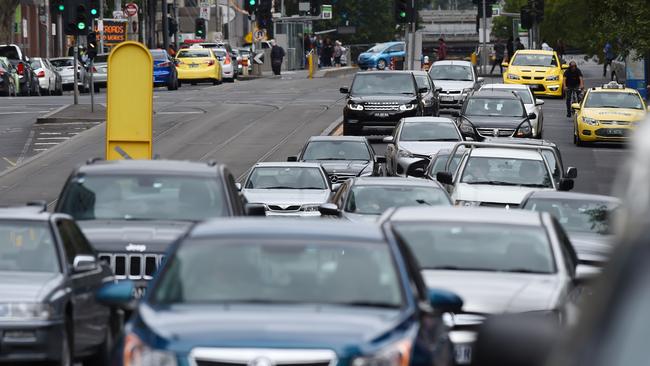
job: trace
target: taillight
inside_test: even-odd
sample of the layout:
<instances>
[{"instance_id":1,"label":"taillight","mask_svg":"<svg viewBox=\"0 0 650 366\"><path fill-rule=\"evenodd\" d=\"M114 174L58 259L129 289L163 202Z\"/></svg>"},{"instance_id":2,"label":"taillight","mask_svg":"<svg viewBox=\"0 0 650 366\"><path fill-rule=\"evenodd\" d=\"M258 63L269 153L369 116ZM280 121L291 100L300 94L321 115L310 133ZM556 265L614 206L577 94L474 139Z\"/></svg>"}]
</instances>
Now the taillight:
<instances>
[{"instance_id":1,"label":"taillight","mask_svg":"<svg viewBox=\"0 0 650 366\"><path fill-rule=\"evenodd\" d=\"M169 62L163 62L159 64L158 63L158 67L168 67L172 64Z\"/></svg>"},{"instance_id":2,"label":"taillight","mask_svg":"<svg viewBox=\"0 0 650 366\"><path fill-rule=\"evenodd\" d=\"M215 64L215 61L213 60L208 60L207 63L208 66L211 66Z\"/></svg>"},{"instance_id":3,"label":"taillight","mask_svg":"<svg viewBox=\"0 0 650 366\"><path fill-rule=\"evenodd\" d=\"M43 70L42 69L39 73L38 71L37 77L41 78L46 76L45 75L45 74Z\"/></svg>"},{"instance_id":4,"label":"taillight","mask_svg":"<svg viewBox=\"0 0 650 366\"><path fill-rule=\"evenodd\" d=\"M23 63L19 63L17 67L17 71L19 75L23 75L23 74L25 67Z\"/></svg>"},{"instance_id":5,"label":"taillight","mask_svg":"<svg viewBox=\"0 0 650 366\"><path fill-rule=\"evenodd\" d=\"M92 70L92 72L95 73L97 72L97 70L93 65Z\"/></svg>"},{"instance_id":6,"label":"taillight","mask_svg":"<svg viewBox=\"0 0 650 366\"><path fill-rule=\"evenodd\" d=\"M231 58L228 54L225 58L224 64L227 65L231 64Z\"/></svg>"}]
</instances>

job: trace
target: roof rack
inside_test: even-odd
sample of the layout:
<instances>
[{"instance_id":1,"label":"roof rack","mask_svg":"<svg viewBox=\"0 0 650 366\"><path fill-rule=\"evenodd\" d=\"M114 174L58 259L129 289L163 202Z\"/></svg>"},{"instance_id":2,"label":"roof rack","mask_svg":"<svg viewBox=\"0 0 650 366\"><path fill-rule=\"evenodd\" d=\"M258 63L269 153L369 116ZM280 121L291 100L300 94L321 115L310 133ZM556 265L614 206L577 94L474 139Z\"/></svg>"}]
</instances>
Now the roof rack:
<instances>
[{"instance_id":1,"label":"roof rack","mask_svg":"<svg viewBox=\"0 0 650 366\"><path fill-rule=\"evenodd\" d=\"M556 161L562 161L557 154L556 150L549 146L531 145L518 144L496 143L488 143L480 142L466 141L464 142L460 142L455 145L451 151L450 156L446 163L445 167L445 171L449 171L452 161L451 157L455 157L460 147L464 147L468 149L466 152L471 154L471 150L478 148L499 148L521 150L531 150L540 152L544 151L548 151L552 152L555 157ZM546 160L543 156L541 157Z\"/></svg>"}]
</instances>

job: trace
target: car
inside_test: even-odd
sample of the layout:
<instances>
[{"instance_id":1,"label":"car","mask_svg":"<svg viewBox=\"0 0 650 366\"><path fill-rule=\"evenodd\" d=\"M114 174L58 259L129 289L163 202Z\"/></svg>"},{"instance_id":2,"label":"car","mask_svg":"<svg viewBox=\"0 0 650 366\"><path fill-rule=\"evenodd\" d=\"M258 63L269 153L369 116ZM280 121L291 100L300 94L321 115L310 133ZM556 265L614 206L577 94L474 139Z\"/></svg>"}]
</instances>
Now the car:
<instances>
[{"instance_id":1,"label":"car","mask_svg":"<svg viewBox=\"0 0 650 366\"><path fill-rule=\"evenodd\" d=\"M574 116L574 142L576 146L581 146L588 142L623 142L628 141L630 136L636 129L639 124L643 123L647 112L646 103L637 90L625 87L615 82L611 82L600 87L591 88L587 90L583 99L580 103L575 103L571 106L576 112Z\"/></svg>"},{"instance_id":2,"label":"car","mask_svg":"<svg viewBox=\"0 0 650 366\"><path fill-rule=\"evenodd\" d=\"M19 45L13 44L2 44L0 47L0 57L6 57L15 68L19 77L19 92L25 96L30 95L35 96L40 94L39 83L38 79L31 66L29 58L25 54Z\"/></svg>"},{"instance_id":3,"label":"car","mask_svg":"<svg viewBox=\"0 0 650 366\"><path fill-rule=\"evenodd\" d=\"M381 219L381 225L386 235L392 235L410 250L417 259L427 287L444 289L459 294L464 301L463 310L450 315L450 337L455 346L456 365L477 364L472 356L477 331L485 320L494 315L508 313L534 313L544 316L546 321L569 325L575 322L578 314L576 304L570 300L579 289L575 284L578 277L577 256L561 225L550 214L543 212L524 212L520 210L501 210L490 208L403 207L388 211Z\"/></svg>"},{"instance_id":4,"label":"car","mask_svg":"<svg viewBox=\"0 0 650 366\"><path fill-rule=\"evenodd\" d=\"M620 206L620 200L614 197L601 195L567 192L532 192L522 200L521 208L525 210L548 212L554 216L565 229L577 253L579 262L587 266L591 266L595 272L604 266L614 248L614 234L612 228L613 217Z\"/></svg>"},{"instance_id":5,"label":"car","mask_svg":"<svg viewBox=\"0 0 650 366\"><path fill-rule=\"evenodd\" d=\"M452 366L451 348L442 314L462 308L462 299L451 292L425 288L414 258L395 242L386 240L376 225L316 220L306 222L282 219L227 220L200 223L170 249L170 257L150 288L147 297L139 303L118 346L118 365L262 365L357 365ZM132 300L132 287L122 283L108 285L97 293L98 298L106 303L125 304Z\"/></svg>"},{"instance_id":6,"label":"car","mask_svg":"<svg viewBox=\"0 0 650 366\"><path fill-rule=\"evenodd\" d=\"M151 52L153 59L154 67L153 71L154 83L154 87L159 86L165 86L169 90L177 90L180 85L176 68L173 58L168 54L166 50L160 49L152 49Z\"/></svg>"},{"instance_id":7,"label":"car","mask_svg":"<svg viewBox=\"0 0 650 366\"><path fill-rule=\"evenodd\" d=\"M385 137L382 141L388 144L386 150L386 173L390 176L406 176L408 168L416 161L421 161L422 165L426 166L429 156L441 149L450 149L457 143L464 140L460 131L452 119L444 117L408 117L402 119L395 129L392 136Z\"/></svg>"},{"instance_id":8,"label":"car","mask_svg":"<svg viewBox=\"0 0 650 366\"><path fill-rule=\"evenodd\" d=\"M456 204L462 206L478 206L516 208L520 205L524 197L531 191L556 190L567 191L573 188L574 181L563 174L558 184L553 177L553 172L547 159L541 152L545 150L555 153L551 147L466 142L457 144L452 150L449 156L455 156L460 148L466 149L455 172L450 171L450 161L445 171L437 173L436 179L441 183L451 186L451 196Z\"/></svg>"},{"instance_id":9,"label":"car","mask_svg":"<svg viewBox=\"0 0 650 366\"><path fill-rule=\"evenodd\" d=\"M564 94L564 70L568 68L568 65L562 64L556 52L543 50L517 50L509 62L505 62L501 65L506 68L503 74L503 82L506 84L520 84L529 86L535 95L541 95L555 97L562 97Z\"/></svg>"},{"instance_id":10,"label":"car","mask_svg":"<svg viewBox=\"0 0 650 366\"><path fill-rule=\"evenodd\" d=\"M113 341L120 328L120 312L96 301L94 293L107 283L112 282L113 278L110 268L99 261L97 255L73 219L67 215L47 212L45 203L35 202L25 206L0 208L0 236L2 240L0 247L0 294L0 331L2 335L2 351L0 355L0 362L12 364L33 364L44 361L55 365L72 365L75 359L93 365L107 365Z\"/></svg>"},{"instance_id":11,"label":"car","mask_svg":"<svg viewBox=\"0 0 650 366\"><path fill-rule=\"evenodd\" d=\"M531 120L537 118L536 113L528 113L524 104L520 97L510 92L500 91L478 91L466 99L460 112L454 112L454 116L458 117L457 123L464 136L480 142L487 137L506 137L529 138L534 136Z\"/></svg>"},{"instance_id":12,"label":"car","mask_svg":"<svg viewBox=\"0 0 650 366\"><path fill-rule=\"evenodd\" d=\"M212 82L214 86L222 83L222 76L221 65L211 49L198 48L180 49L176 55L175 62L178 74L179 84L188 83L195 85L199 82L205 81Z\"/></svg>"},{"instance_id":13,"label":"car","mask_svg":"<svg viewBox=\"0 0 650 366\"><path fill-rule=\"evenodd\" d=\"M59 57L49 59L51 64L57 69L62 78L62 83L64 90L72 90L74 87L74 57ZM90 84L87 70L81 62L77 62L77 83L79 91L83 93L87 91Z\"/></svg>"},{"instance_id":14,"label":"car","mask_svg":"<svg viewBox=\"0 0 650 366\"><path fill-rule=\"evenodd\" d=\"M421 95L428 92L423 88L418 88L413 72L405 71L374 71L372 72L360 72L355 75L351 87L341 87L340 92L346 95L346 102L343 112L343 135L361 135L367 130L388 129L392 130L403 117L420 116L424 114L424 104Z\"/></svg>"},{"instance_id":15,"label":"car","mask_svg":"<svg viewBox=\"0 0 650 366\"><path fill-rule=\"evenodd\" d=\"M94 92L98 93L101 89L107 87L108 68L108 58L109 54L97 54L93 60L93 78ZM154 60L154 66L155 64L155 58Z\"/></svg>"},{"instance_id":16,"label":"car","mask_svg":"<svg viewBox=\"0 0 650 366\"><path fill-rule=\"evenodd\" d=\"M210 48L220 63L222 72L222 79L227 82L235 82L235 69L233 59L231 55L226 48L218 47L212 47L202 46L205 48Z\"/></svg>"},{"instance_id":17,"label":"car","mask_svg":"<svg viewBox=\"0 0 650 366\"><path fill-rule=\"evenodd\" d=\"M417 167L417 165L409 167L408 176L423 177L430 180L436 180L437 174L439 172L447 171L446 170L447 163L451 155L451 149L442 149L429 158L429 163L422 172L412 169ZM463 154L463 150L459 150L449 164L449 171L455 172L459 164Z\"/></svg>"},{"instance_id":18,"label":"car","mask_svg":"<svg viewBox=\"0 0 650 366\"><path fill-rule=\"evenodd\" d=\"M531 125L533 130L532 134L534 138L541 139L543 136L543 111L542 107L545 103L544 100L536 99L529 86L524 85L512 84L484 84L478 91L508 91L513 92L521 98L528 114L535 114L535 118L530 118Z\"/></svg>"},{"instance_id":19,"label":"car","mask_svg":"<svg viewBox=\"0 0 650 366\"><path fill-rule=\"evenodd\" d=\"M321 165L317 163L293 162L261 162L253 166L241 186L241 192L249 203L262 204L266 207L266 216L273 216L281 215L286 216L320 216L318 209L321 204L326 202L332 191L327 175Z\"/></svg>"},{"instance_id":20,"label":"car","mask_svg":"<svg viewBox=\"0 0 650 366\"><path fill-rule=\"evenodd\" d=\"M626 66L626 61L624 55L620 55L611 61L610 68L610 80L624 85L627 79Z\"/></svg>"},{"instance_id":21,"label":"car","mask_svg":"<svg viewBox=\"0 0 650 366\"><path fill-rule=\"evenodd\" d=\"M19 92L18 90L19 86L19 82L18 75L13 66L6 58L2 57L0 60L0 95L5 96L17 96Z\"/></svg>"},{"instance_id":22,"label":"car","mask_svg":"<svg viewBox=\"0 0 650 366\"><path fill-rule=\"evenodd\" d=\"M460 110L466 98L479 88L483 84L484 79L478 76L476 68L471 62L456 60L444 60L434 62L429 69L429 75L437 87L442 89L439 94L440 102L440 108L447 110Z\"/></svg>"},{"instance_id":23,"label":"car","mask_svg":"<svg viewBox=\"0 0 650 366\"><path fill-rule=\"evenodd\" d=\"M62 91L62 82L61 77L55 69L46 58L34 57L30 59L30 65L36 74L39 83L40 93L50 95L58 94L59 91Z\"/></svg>"},{"instance_id":24,"label":"car","mask_svg":"<svg viewBox=\"0 0 650 366\"><path fill-rule=\"evenodd\" d=\"M384 70L391 65L391 60L394 58L405 58L406 56L405 48L406 48L405 42L388 42L377 44L358 56L357 65L361 70L372 69Z\"/></svg>"},{"instance_id":25,"label":"car","mask_svg":"<svg viewBox=\"0 0 650 366\"><path fill-rule=\"evenodd\" d=\"M239 194L233 176L225 166L211 162L205 163L165 160L139 160L105 161L93 159L72 171L61 192L53 211L74 217L102 260L110 264L118 280L131 279L136 281L140 295L163 261L165 253L172 242L182 235L195 223L211 217L240 216L246 214L247 208Z\"/></svg>"},{"instance_id":26,"label":"car","mask_svg":"<svg viewBox=\"0 0 650 366\"><path fill-rule=\"evenodd\" d=\"M415 206L419 205L432 206L451 206L452 202L447 192L437 182L413 178L387 177L352 178L345 182L330 199L327 203L320 206L319 211L324 216L340 217L350 221L365 221L374 222L388 209L392 207Z\"/></svg>"},{"instance_id":27,"label":"car","mask_svg":"<svg viewBox=\"0 0 650 366\"><path fill-rule=\"evenodd\" d=\"M325 171L331 184L335 184L340 183L350 178L360 176L371 176L380 175L382 170L382 163L385 163L385 158L376 154L365 137L355 136L311 136L301 150L298 156L289 156L287 161L293 161L319 163Z\"/></svg>"},{"instance_id":28,"label":"car","mask_svg":"<svg viewBox=\"0 0 650 366\"><path fill-rule=\"evenodd\" d=\"M423 107L423 116L439 116L440 112L440 99L439 94L442 90L442 88L436 86L427 71L422 71L414 70L412 72L418 85L418 89L422 89L426 88L428 92L422 93Z\"/></svg>"}]
</instances>

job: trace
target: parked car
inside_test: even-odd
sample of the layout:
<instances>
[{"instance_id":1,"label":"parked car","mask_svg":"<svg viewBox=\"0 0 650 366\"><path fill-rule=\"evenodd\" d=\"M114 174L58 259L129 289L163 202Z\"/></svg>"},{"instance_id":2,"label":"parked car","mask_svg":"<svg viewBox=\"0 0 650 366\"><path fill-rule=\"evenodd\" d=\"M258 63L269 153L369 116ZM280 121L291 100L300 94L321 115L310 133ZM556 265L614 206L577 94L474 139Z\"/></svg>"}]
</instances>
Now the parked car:
<instances>
[{"instance_id":1,"label":"parked car","mask_svg":"<svg viewBox=\"0 0 650 366\"><path fill-rule=\"evenodd\" d=\"M252 73L252 68L253 62L252 60L253 56L254 56L249 48L238 48L239 56L237 59L238 61L238 73L239 75L243 75L244 71L243 70L243 62L244 58L246 58L248 66L248 70L249 74Z\"/></svg>"},{"instance_id":2,"label":"parked car","mask_svg":"<svg viewBox=\"0 0 650 366\"><path fill-rule=\"evenodd\" d=\"M180 85L176 68L173 58L168 54L166 50L158 49L153 49L149 51L152 53L154 67L153 71L154 83L154 87L161 86L166 86L168 90L177 90Z\"/></svg>"},{"instance_id":3,"label":"parked car","mask_svg":"<svg viewBox=\"0 0 650 366\"><path fill-rule=\"evenodd\" d=\"M18 75L13 66L6 58L0 56L0 94L4 96L17 96L19 87L19 80Z\"/></svg>"},{"instance_id":4,"label":"parked car","mask_svg":"<svg viewBox=\"0 0 650 366\"><path fill-rule=\"evenodd\" d=\"M533 137L540 139L543 137L543 111L542 106L545 104L543 100L535 98L530 87L526 85L510 84L485 84L478 90L483 91L509 91L514 93L521 98L527 112L530 116L535 115L535 118L529 118L531 123L533 132L532 133Z\"/></svg>"},{"instance_id":5,"label":"parked car","mask_svg":"<svg viewBox=\"0 0 650 366\"><path fill-rule=\"evenodd\" d=\"M465 99L475 91L478 90L484 81L483 77L479 77L475 66L471 62L454 60L435 61L429 69L429 75L437 87L442 89L439 94L441 109L459 110L463 105Z\"/></svg>"},{"instance_id":6,"label":"parked car","mask_svg":"<svg viewBox=\"0 0 650 366\"><path fill-rule=\"evenodd\" d=\"M32 57L30 61L31 66L38 78L40 90L40 94L55 95L62 95L62 79L55 67L50 63L48 59L37 57Z\"/></svg>"},{"instance_id":7,"label":"parked car","mask_svg":"<svg viewBox=\"0 0 650 366\"><path fill-rule=\"evenodd\" d=\"M93 60L93 78L94 92L100 92L100 88L106 88L107 84L108 68L108 58L109 54L97 54Z\"/></svg>"},{"instance_id":8,"label":"parked car","mask_svg":"<svg viewBox=\"0 0 650 366\"><path fill-rule=\"evenodd\" d=\"M404 59L406 56L405 47L405 42L388 42L377 44L365 52L361 53L358 57L357 64L361 70L371 69L375 69L383 70L390 66L392 58L400 58Z\"/></svg>"},{"instance_id":9,"label":"parked car","mask_svg":"<svg viewBox=\"0 0 650 366\"><path fill-rule=\"evenodd\" d=\"M149 294L138 304L129 324L124 339L118 346L118 365L140 365L147 358L157 365L189 364L194 365L230 364L241 365L358 365L453 366L452 350L443 316L444 312L459 312L463 301L456 295L444 290L426 289L415 260L403 247L385 239L376 226L319 220L297 221L259 219L253 220L229 220L211 221L197 225L170 249L170 257L151 286ZM123 305L131 301L132 286L121 283L108 285L98 293L98 298L106 303Z\"/></svg>"},{"instance_id":10,"label":"parked car","mask_svg":"<svg viewBox=\"0 0 650 366\"><path fill-rule=\"evenodd\" d=\"M45 203L20 207L0 208L0 270L2 274L0 278L0 331L2 335L2 351L0 355L0 362L12 364L32 364L45 361L52 364L71 366L75 360L94 365L108 365L112 344L120 329L121 319L118 312L98 302L93 293L114 279L110 268L98 260L96 253L72 218L68 215L47 213Z\"/></svg>"},{"instance_id":11,"label":"parked car","mask_svg":"<svg viewBox=\"0 0 650 366\"><path fill-rule=\"evenodd\" d=\"M17 73L19 76L19 85L20 83L19 92L23 95L39 95L40 92L38 79L32 68L28 57L23 52L19 45L12 44L4 44L0 46L0 57L6 57L16 69Z\"/></svg>"},{"instance_id":12,"label":"parked car","mask_svg":"<svg viewBox=\"0 0 650 366\"><path fill-rule=\"evenodd\" d=\"M74 57L60 57L58 58L51 58L50 62L58 71L62 78L62 85L65 90L72 90L74 87ZM80 92L86 92L90 84L88 74L84 65L79 62L77 64L77 85Z\"/></svg>"}]
</instances>

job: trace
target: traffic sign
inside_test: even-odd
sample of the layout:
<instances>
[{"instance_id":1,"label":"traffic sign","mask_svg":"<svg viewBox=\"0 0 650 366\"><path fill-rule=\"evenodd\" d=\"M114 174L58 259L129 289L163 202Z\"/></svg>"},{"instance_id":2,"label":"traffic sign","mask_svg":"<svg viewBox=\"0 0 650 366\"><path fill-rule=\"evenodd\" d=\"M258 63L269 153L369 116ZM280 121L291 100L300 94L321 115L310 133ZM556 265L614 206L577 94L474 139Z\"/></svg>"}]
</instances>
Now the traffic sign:
<instances>
[{"instance_id":1,"label":"traffic sign","mask_svg":"<svg viewBox=\"0 0 650 366\"><path fill-rule=\"evenodd\" d=\"M332 19L332 5L322 5L321 10L321 18L324 19Z\"/></svg>"},{"instance_id":2,"label":"traffic sign","mask_svg":"<svg viewBox=\"0 0 650 366\"><path fill-rule=\"evenodd\" d=\"M106 146L105 156L107 160L139 159L152 159L153 85L153 59L147 48L142 43L127 41L114 47L108 58L108 67L111 71L108 75L106 115Z\"/></svg>"},{"instance_id":3,"label":"traffic sign","mask_svg":"<svg viewBox=\"0 0 650 366\"><path fill-rule=\"evenodd\" d=\"M254 32L254 37L255 41L260 41L265 39L266 34L265 30L259 29Z\"/></svg>"},{"instance_id":4,"label":"traffic sign","mask_svg":"<svg viewBox=\"0 0 650 366\"><path fill-rule=\"evenodd\" d=\"M127 3L125 6L125 14L130 17L136 16L138 13L138 8L137 4L133 3Z\"/></svg>"},{"instance_id":5,"label":"traffic sign","mask_svg":"<svg viewBox=\"0 0 650 366\"><path fill-rule=\"evenodd\" d=\"M199 17L208 21L210 20L210 8L209 6L207 7L200 7L200 10Z\"/></svg>"},{"instance_id":6,"label":"traffic sign","mask_svg":"<svg viewBox=\"0 0 650 366\"><path fill-rule=\"evenodd\" d=\"M258 52L260 53L256 53L253 58L254 63L259 65L264 64L264 52Z\"/></svg>"}]
</instances>

